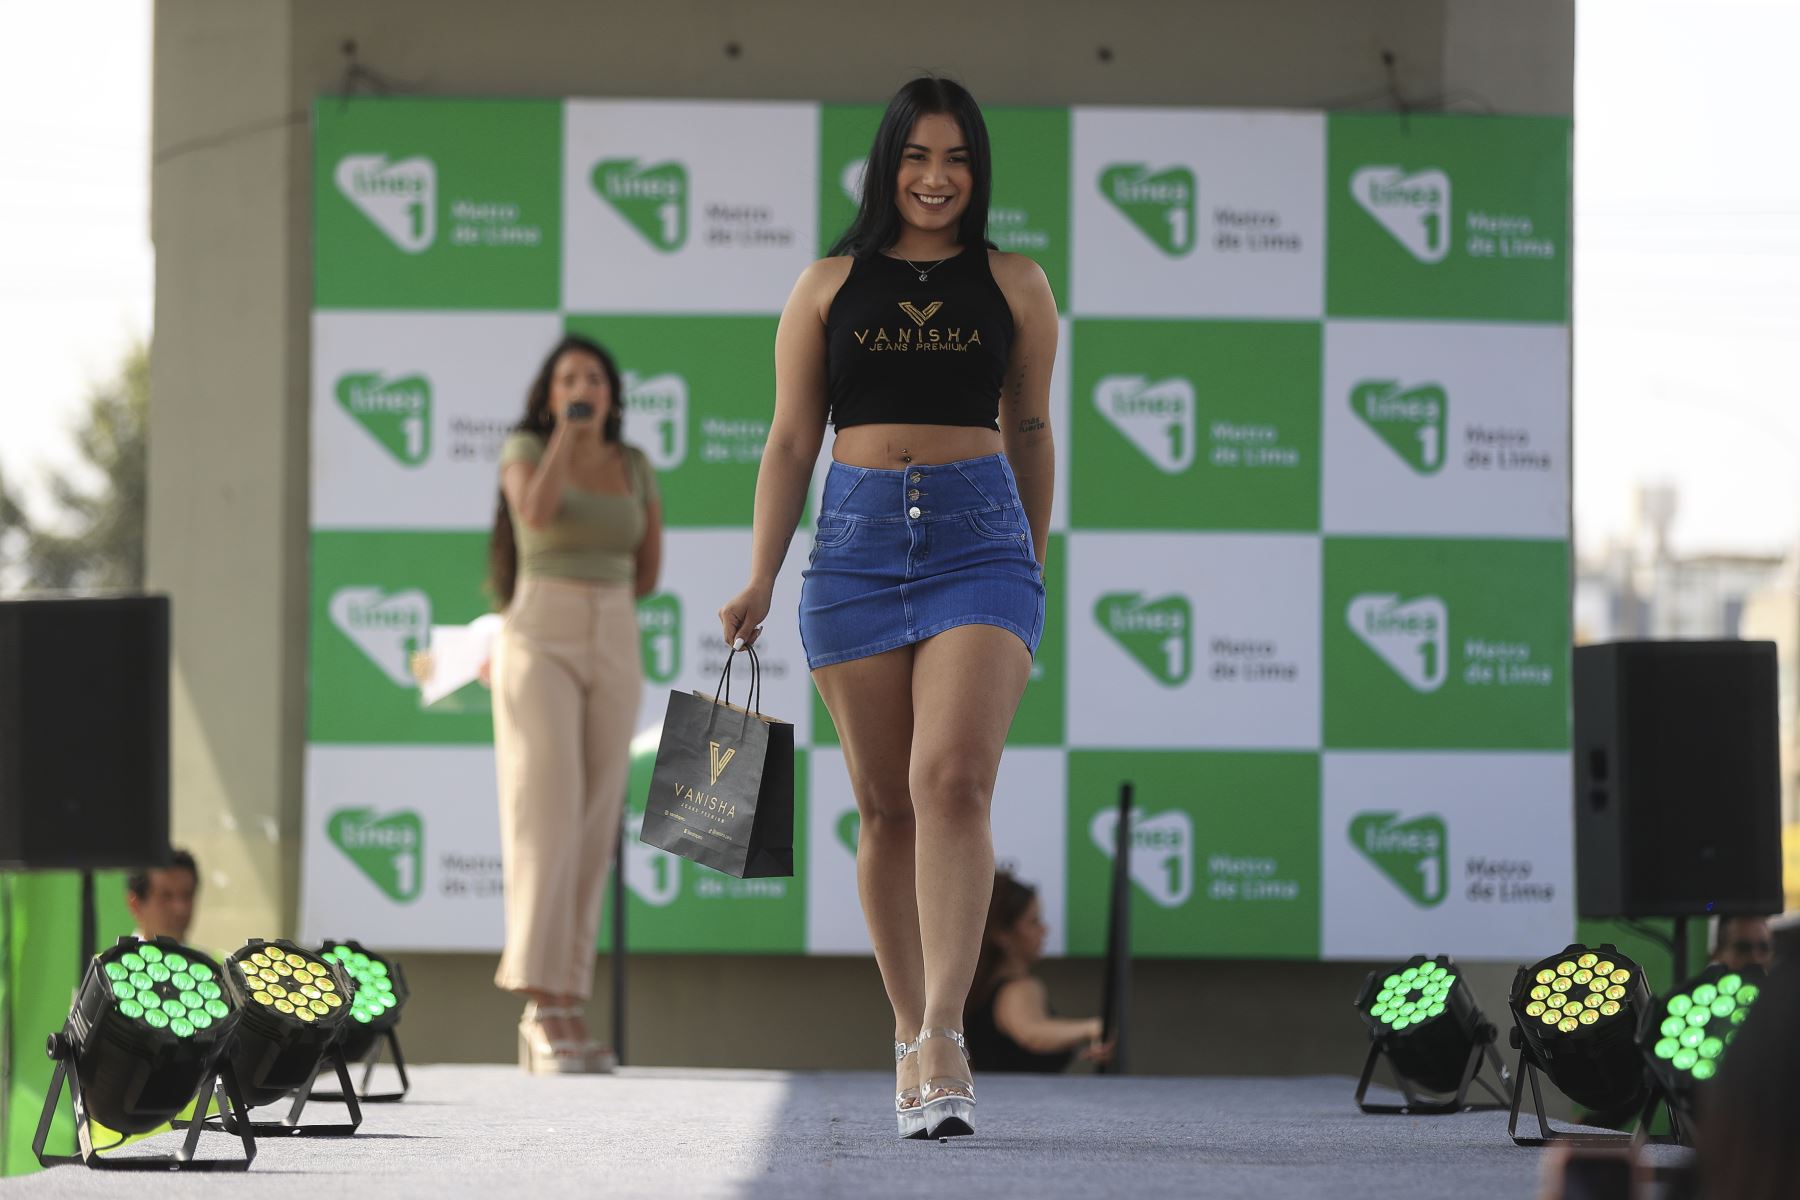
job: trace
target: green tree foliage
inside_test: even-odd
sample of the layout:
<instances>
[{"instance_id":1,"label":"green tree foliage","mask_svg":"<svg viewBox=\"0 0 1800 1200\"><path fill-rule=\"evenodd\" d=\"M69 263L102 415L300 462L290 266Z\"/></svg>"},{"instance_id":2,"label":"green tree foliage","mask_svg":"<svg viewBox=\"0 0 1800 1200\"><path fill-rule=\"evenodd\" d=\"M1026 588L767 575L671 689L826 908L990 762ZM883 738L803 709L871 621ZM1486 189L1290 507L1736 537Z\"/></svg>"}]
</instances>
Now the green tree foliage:
<instances>
[{"instance_id":1,"label":"green tree foliage","mask_svg":"<svg viewBox=\"0 0 1800 1200\"><path fill-rule=\"evenodd\" d=\"M4 479L0 479L0 580L24 591L120 591L141 589L145 574L146 430L149 372L148 346L140 341L128 350L115 377L91 389L73 434L83 462L74 471L52 473L48 480L49 513L28 514Z\"/></svg>"}]
</instances>

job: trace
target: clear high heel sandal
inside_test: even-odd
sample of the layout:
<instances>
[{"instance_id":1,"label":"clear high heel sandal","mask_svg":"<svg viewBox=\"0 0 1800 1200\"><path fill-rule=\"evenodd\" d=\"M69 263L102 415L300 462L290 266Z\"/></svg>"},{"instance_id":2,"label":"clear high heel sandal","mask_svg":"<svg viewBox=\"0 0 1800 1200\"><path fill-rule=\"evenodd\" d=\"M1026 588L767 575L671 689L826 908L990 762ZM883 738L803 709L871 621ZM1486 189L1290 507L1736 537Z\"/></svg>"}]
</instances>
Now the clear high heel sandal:
<instances>
[{"instance_id":1,"label":"clear high heel sandal","mask_svg":"<svg viewBox=\"0 0 1800 1200\"><path fill-rule=\"evenodd\" d=\"M917 1086L898 1090L895 1099L895 1108L899 1139L923 1139L926 1135L926 1125L921 1103L921 1093ZM894 1041L895 1060L898 1067L910 1055L916 1055L918 1048L917 1042L910 1043Z\"/></svg>"},{"instance_id":2,"label":"clear high heel sandal","mask_svg":"<svg viewBox=\"0 0 1800 1200\"><path fill-rule=\"evenodd\" d=\"M553 1041L548 1038L542 1023L543 1019L569 1018L580 1014L579 1009L543 1007L528 1001L518 1027L519 1066L533 1075L582 1073L588 1068L585 1047L575 1041Z\"/></svg>"},{"instance_id":3,"label":"clear high heel sandal","mask_svg":"<svg viewBox=\"0 0 1800 1200\"><path fill-rule=\"evenodd\" d=\"M927 1138L943 1138L974 1135L973 1114L975 1105L974 1084L968 1077L939 1076L927 1079L924 1085L921 1105ZM964 1036L960 1031L948 1028L929 1028L921 1030L916 1047L932 1036L951 1041L963 1056L966 1070L968 1053Z\"/></svg>"}]
</instances>

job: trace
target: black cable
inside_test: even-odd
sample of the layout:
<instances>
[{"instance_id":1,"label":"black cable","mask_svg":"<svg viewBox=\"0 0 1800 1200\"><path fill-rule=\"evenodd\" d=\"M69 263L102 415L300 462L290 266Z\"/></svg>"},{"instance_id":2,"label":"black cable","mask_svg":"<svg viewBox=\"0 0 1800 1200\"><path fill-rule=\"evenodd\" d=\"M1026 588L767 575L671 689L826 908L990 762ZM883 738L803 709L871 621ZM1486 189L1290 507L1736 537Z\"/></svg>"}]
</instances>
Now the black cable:
<instances>
[{"instance_id":1,"label":"black cable","mask_svg":"<svg viewBox=\"0 0 1800 1200\"><path fill-rule=\"evenodd\" d=\"M1410 108L1401 91L1397 71L1397 56L1390 50L1384 49L1381 54L1388 94L1396 110L1404 116L1409 113Z\"/></svg>"},{"instance_id":2,"label":"black cable","mask_svg":"<svg viewBox=\"0 0 1800 1200\"><path fill-rule=\"evenodd\" d=\"M1329 111L1341 111L1361 108L1375 102L1383 102L1388 109L1406 117L1416 112L1442 113L1461 107L1492 115L1497 109L1487 97L1468 88L1454 88L1438 94L1408 100L1400 83L1396 53L1383 49L1380 55L1385 82L1383 86L1367 91L1318 103L1311 106Z\"/></svg>"},{"instance_id":3,"label":"black cable","mask_svg":"<svg viewBox=\"0 0 1800 1200\"><path fill-rule=\"evenodd\" d=\"M1655 942L1672 955L1676 952L1673 940L1654 928L1634 919L1621 919L1621 923L1634 932L1650 941Z\"/></svg>"},{"instance_id":4,"label":"black cable","mask_svg":"<svg viewBox=\"0 0 1800 1200\"><path fill-rule=\"evenodd\" d=\"M153 166L160 165L172 159L200 149L216 148L259 133L307 122L309 111L297 111L240 124L217 133L185 140L153 152L151 161Z\"/></svg>"},{"instance_id":5,"label":"black cable","mask_svg":"<svg viewBox=\"0 0 1800 1200\"><path fill-rule=\"evenodd\" d=\"M340 93L346 101L362 90L384 97L397 93L417 92L423 89L417 83L395 79L361 62L358 57L358 46L354 39L346 39L339 48L345 62L345 69L340 81Z\"/></svg>"}]
</instances>

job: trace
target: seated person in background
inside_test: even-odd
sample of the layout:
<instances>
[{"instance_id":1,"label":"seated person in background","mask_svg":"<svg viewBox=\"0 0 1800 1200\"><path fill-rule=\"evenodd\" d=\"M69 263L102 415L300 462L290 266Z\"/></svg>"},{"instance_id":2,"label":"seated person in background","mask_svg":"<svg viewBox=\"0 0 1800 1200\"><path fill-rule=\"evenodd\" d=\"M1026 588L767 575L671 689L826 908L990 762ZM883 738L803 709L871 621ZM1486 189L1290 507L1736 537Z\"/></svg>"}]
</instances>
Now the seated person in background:
<instances>
[{"instance_id":1,"label":"seated person in background","mask_svg":"<svg viewBox=\"0 0 1800 1200\"><path fill-rule=\"evenodd\" d=\"M197 864L193 856L184 849L175 848L167 865L140 869L130 874L126 879L127 903L135 923L134 935L141 941L164 935L186 944L186 935L192 920L198 884ZM96 1143L107 1151L134 1144L170 1130L174 1126L165 1124L138 1135L117 1134L95 1121L92 1128ZM198 1099L177 1114L177 1120L192 1120ZM214 1099L209 1095L207 1112L213 1111Z\"/></svg>"},{"instance_id":2,"label":"seated person in background","mask_svg":"<svg viewBox=\"0 0 1800 1200\"><path fill-rule=\"evenodd\" d=\"M164 935L184 942L192 920L198 884L197 864L192 855L183 849L175 849L168 865L141 869L127 877L127 903L135 922L135 934L141 941Z\"/></svg>"},{"instance_id":3,"label":"seated person in background","mask_svg":"<svg viewBox=\"0 0 1800 1200\"><path fill-rule=\"evenodd\" d=\"M1734 915L1715 918L1710 961L1721 963L1735 971L1755 966L1767 971L1771 969L1774 943L1768 918L1760 915Z\"/></svg>"},{"instance_id":4,"label":"seated person in background","mask_svg":"<svg viewBox=\"0 0 1800 1200\"><path fill-rule=\"evenodd\" d=\"M1045 985L1029 974L1041 957L1046 930L1035 890L1001 870L996 875L980 956L965 1015L965 1031L972 1064L985 1071L1061 1072L1078 1052L1082 1060L1104 1062L1111 1057L1111 1045L1102 1044L1103 1030L1100 1018L1072 1019L1055 1017L1049 1009Z\"/></svg>"},{"instance_id":5,"label":"seated person in background","mask_svg":"<svg viewBox=\"0 0 1800 1200\"><path fill-rule=\"evenodd\" d=\"M1785 968L1772 977L1722 1060L1718 1075L1699 1096L1698 1163L1704 1200L1791 1200L1800 1186L1800 974Z\"/></svg>"}]
</instances>

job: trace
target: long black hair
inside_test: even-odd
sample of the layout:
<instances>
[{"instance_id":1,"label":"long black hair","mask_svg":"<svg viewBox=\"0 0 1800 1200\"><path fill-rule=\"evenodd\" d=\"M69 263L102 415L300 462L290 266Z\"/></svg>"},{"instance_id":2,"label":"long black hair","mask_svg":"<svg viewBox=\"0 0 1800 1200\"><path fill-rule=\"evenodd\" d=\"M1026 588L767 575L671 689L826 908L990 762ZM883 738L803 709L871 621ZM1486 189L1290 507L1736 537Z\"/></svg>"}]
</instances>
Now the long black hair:
<instances>
[{"instance_id":1,"label":"long black hair","mask_svg":"<svg viewBox=\"0 0 1800 1200\"><path fill-rule=\"evenodd\" d=\"M556 419L549 402L555 366L564 354L573 351L591 356L599 362L610 389L611 401L600 430L605 442L621 442L624 398L621 377L613 357L595 341L577 334L565 334L544 359L528 390L524 416L514 427L514 431L532 433L547 440L555 429ZM499 608L505 608L513 598L517 575L517 549L508 502L502 487L499 493L489 549L489 589Z\"/></svg>"},{"instance_id":2,"label":"long black hair","mask_svg":"<svg viewBox=\"0 0 1800 1200\"><path fill-rule=\"evenodd\" d=\"M1017 879L1007 870L997 870L977 964L965 1008L965 1029L968 1018L990 1000L1000 980L997 974L1005 955L997 940L1012 931L1026 913L1037 896L1036 888Z\"/></svg>"},{"instance_id":3,"label":"long black hair","mask_svg":"<svg viewBox=\"0 0 1800 1200\"><path fill-rule=\"evenodd\" d=\"M924 75L903 85L890 102L879 125L864 169L860 206L856 217L831 248L830 255L862 255L883 252L899 239L901 221L896 205L897 177L913 127L922 116L945 114L959 123L967 152L972 184L958 228L958 240L964 248L988 246L987 227L991 194L992 162L988 134L979 106L966 88L951 79Z\"/></svg>"}]
</instances>

